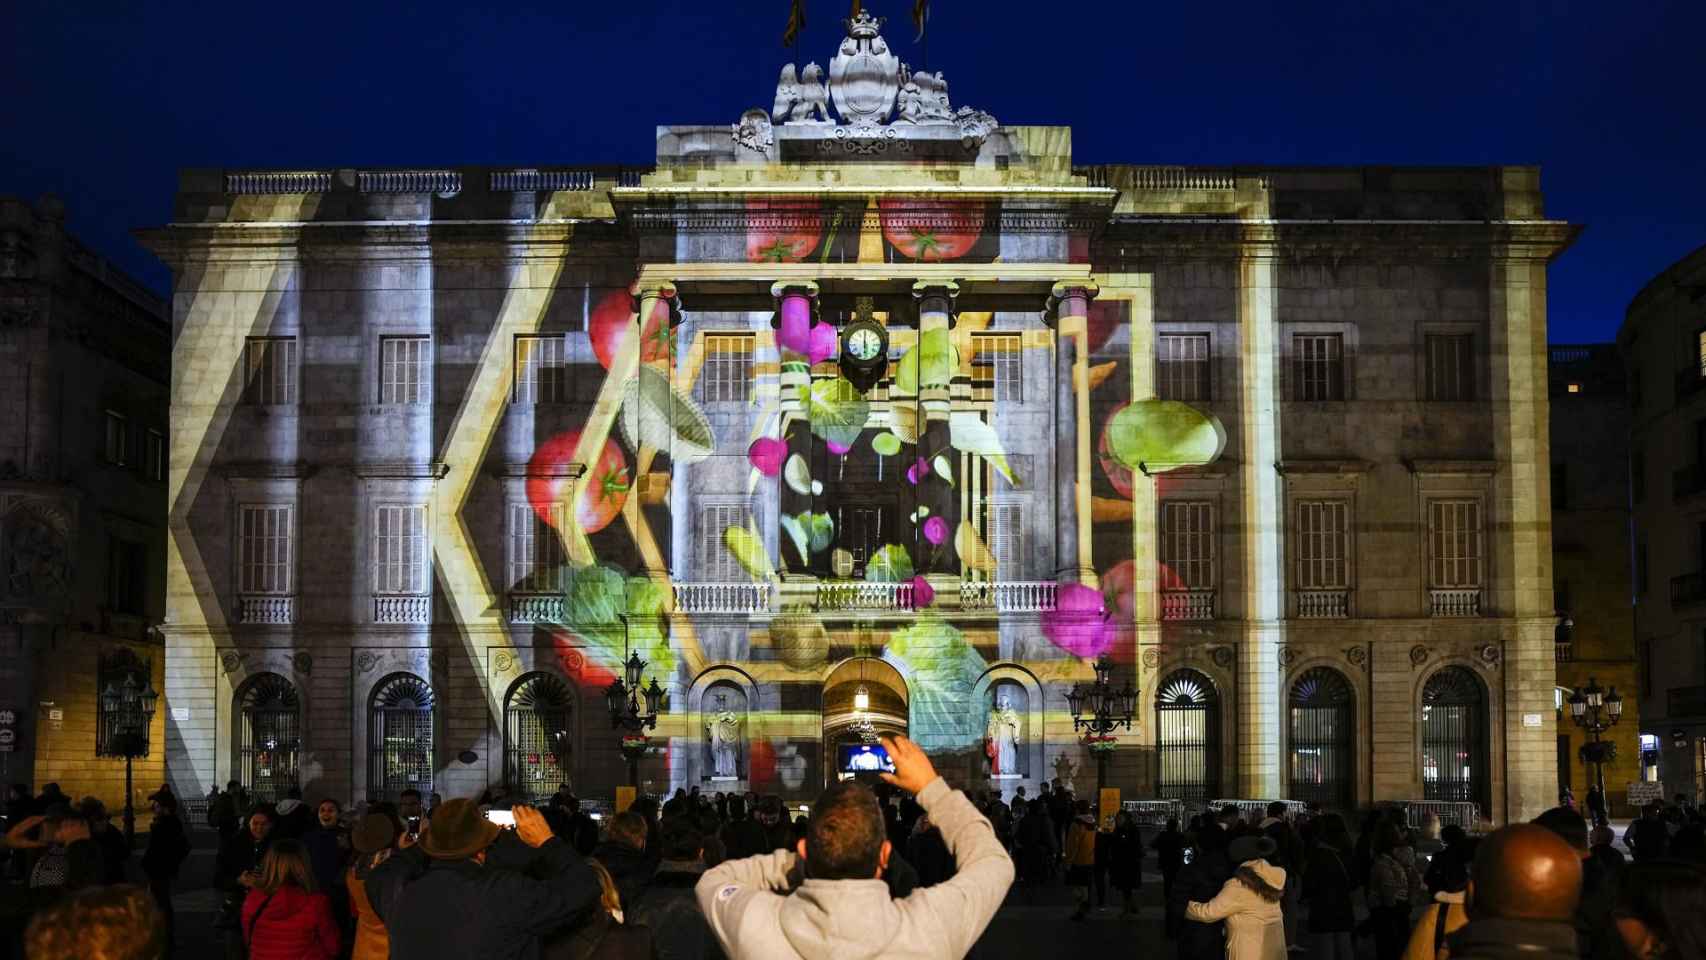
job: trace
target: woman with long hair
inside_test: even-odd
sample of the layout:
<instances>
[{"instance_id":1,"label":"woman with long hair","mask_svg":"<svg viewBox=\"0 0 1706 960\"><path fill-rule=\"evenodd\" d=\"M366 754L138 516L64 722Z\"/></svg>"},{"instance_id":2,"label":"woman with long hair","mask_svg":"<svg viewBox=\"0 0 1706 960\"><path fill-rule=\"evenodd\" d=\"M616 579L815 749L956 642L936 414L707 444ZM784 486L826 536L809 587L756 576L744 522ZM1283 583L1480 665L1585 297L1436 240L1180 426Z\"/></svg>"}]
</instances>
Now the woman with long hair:
<instances>
[{"instance_id":1,"label":"woman with long hair","mask_svg":"<svg viewBox=\"0 0 1706 960\"><path fill-rule=\"evenodd\" d=\"M299 840L283 838L273 843L264 856L257 881L247 894L242 913L242 934L248 946L250 960L337 960L341 947L339 932L326 896L318 890L305 848Z\"/></svg>"},{"instance_id":2,"label":"woman with long hair","mask_svg":"<svg viewBox=\"0 0 1706 960\"><path fill-rule=\"evenodd\" d=\"M1636 960L1697 960L1706 956L1706 870L1696 864L1673 861L1648 861L1631 864L1618 877L1617 897L1612 912L1613 922L1630 956Z\"/></svg>"},{"instance_id":3,"label":"woman with long hair","mask_svg":"<svg viewBox=\"0 0 1706 960\"><path fill-rule=\"evenodd\" d=\"M651 932L645 925L626 923L623 901L615 881L608 870L599 860L590 858L586 862L592 867L600 882L601 896L591 914L578 925L546 940L541 955L544 960L589 960L594 957L622 960L651 960L654 954Z\"/></svg>"}]
</instances>

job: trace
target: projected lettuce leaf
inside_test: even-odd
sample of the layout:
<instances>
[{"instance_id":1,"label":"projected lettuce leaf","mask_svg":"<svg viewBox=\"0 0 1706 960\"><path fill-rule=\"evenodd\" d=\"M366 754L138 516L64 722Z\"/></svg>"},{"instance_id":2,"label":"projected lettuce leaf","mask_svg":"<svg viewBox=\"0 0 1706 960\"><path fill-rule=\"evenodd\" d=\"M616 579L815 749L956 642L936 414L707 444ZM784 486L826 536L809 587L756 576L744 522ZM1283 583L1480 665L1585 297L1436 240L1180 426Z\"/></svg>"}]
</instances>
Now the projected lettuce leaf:
<instances>
[{"instance_id":1,"label":"projected lettuce leaf","mask_svg":"<svg viewBox=\"0 0 1706 960\"><path fill-rule=\"evenodd\" d=\"M914 575L913 563L909 553L903 545L895 544L886 544L876 550L866 564L866 580L874 582L899 582L910 580Z\"/></svg>"},{"instance_id":2,"label":"projected lettuce leaf","mask_svg":"<svg viewBox=\"0 0 1706 960\"><path fill-rule=\"evenodd\" d=\"M974 413L955 412L950 414L950 442L953 447L963 452L981 456L1006 478L1010 485L1017 486L1019 482L1007 460L1004 447L995 429Z\"/></svg>"},{"instance_id":3,"label":"projected lettuce leaf","mask_svg":"<svg viewBox=\"0 0 1706 960\"><path fill-rule=\"evenodd\" d=\"M894 393L916 395L921 385L927 387L947 387L959 365L959 357L957 349L952 342L950 330L938 328L924 331L915 345L907 350L898 361L893 384Z\"/></svg>"}]
</instances>

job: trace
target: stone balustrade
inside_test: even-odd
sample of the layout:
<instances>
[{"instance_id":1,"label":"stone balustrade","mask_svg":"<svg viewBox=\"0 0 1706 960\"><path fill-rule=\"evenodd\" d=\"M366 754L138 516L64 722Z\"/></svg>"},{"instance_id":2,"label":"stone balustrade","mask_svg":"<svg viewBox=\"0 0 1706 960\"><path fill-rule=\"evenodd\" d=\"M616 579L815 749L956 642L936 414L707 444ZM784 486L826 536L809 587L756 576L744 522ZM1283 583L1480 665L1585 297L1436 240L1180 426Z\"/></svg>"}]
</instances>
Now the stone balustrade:
<instances>
[{"instance_id":1,"label":"stone balustrade","mask_svg":"<svg viewBox=\"0 0 1706 960\"><path fill-rule=\"evenodd\" d=\"M1295 593L1296 617L1308 619L1341 619L1349 617L1349 592L1345 590L1300 590Z\"/></svg>"},{"instance_id":2,"label":"stone balustrade","mask_svg":"<svg viewBox=\"0 0 1706 960\"><path fill-rule=\"evenodd\" d=\"M859 610L896 611L912 609L913 584L855 581L832 581L817 584L816 607L821 610Z\"/></svg>"},{"instance_id":3,"label":"stone balustrade","mask_svg":"<svg viewBox=\"0 0 1706 960\"><path fill-rule=\"evenodd\" d=\"M1161 595L1161 619L1165 621L1190 621L1213 620L1215 615L1215 590L1164 590Z\"/></svg>"},{"instance_id":4,"label":"stone balustrade","mask_svg":"<svg viewBox=\"0 0 1706 960\"><path fill-rule=\"evenodd\" d=\"M565 621L565 604L562 594L532 594L514 593L509 596L509 622L513 624L548 623L560 623Z\"/></svg>"},{"instance_id":5,"label":"stone balustrade","mask_svg":"<svg viewBox=\"0 0 1706 960\"><path fill-rule=\"evenodd\" d=\"M768 612L771 606L772 586L769 581L761 582L699 582L674 584L676 612L693 614L708 613L731 614L756 614Z\"/></svg>"},{"instance_id":6,"label":"stone balustrade","mask_svg":"<svg viewBox=\"0 0 1706 960\"><path fill-rule=\"evenodd\" d=\"M389 171L358 172L357 177L358 190L363 193L418 194L458 194L462 188L462 176L460 172L451 170L397 170Z\"/></svg>"},{"instance_id":7,"label":"stone balustrade","mask_svg":"<svg viewBox=\"0 0 1706 960\"><path fill-rule=\"evenodd\" d=\"M960 590L960 606L967 610L992 609L998 612L1036 612L1049 611L1055 609L1058 584L1052 581L963 581Z\"/></svg>"},{"instance_id":8,"label":"stone balustrade","mask_svg":"<svg viewBox=\"0 0 1706 960\"><path fill-rule=\"evenodd\" d=\"M225 178L225 192L229 194L260 195L291 195L329 192L332 187L332 173L328 171L261 171L227 174Z\"/></svg>"},{"instance_id":9,"label":"stone balustrade","mask_svg":"<svg viewBox=\"0 0 1706 960\"><path fill-rule=\"evenodd\" d=\"M239 598L239 621L246 624L288 625L296 622L296 598L292 596L266 595L246 595Z\"/></svg>"},{"instance_id":10,"label":"stone balustrade","mask_svg":"<svg viewBox=\"0 0 1706 960\"><path fill-rule=\"evenodd\" d=\"M1434 617L1473 617L1482 615L1480 610L1482 592L1479 587L1466 589L1430 589L1430 615Z\"/></svg>"},{"instance_id":11,"label":"stone balustrade","mask_svg":"<svg viewBox=\"0 0 1706 960\"><path fill-rule=\"evenodd\" d=\"M379 595L373 597L373 622L379 624L426 624L430 621L431 598L426 596Z\"/></svg>"}]
</instances>

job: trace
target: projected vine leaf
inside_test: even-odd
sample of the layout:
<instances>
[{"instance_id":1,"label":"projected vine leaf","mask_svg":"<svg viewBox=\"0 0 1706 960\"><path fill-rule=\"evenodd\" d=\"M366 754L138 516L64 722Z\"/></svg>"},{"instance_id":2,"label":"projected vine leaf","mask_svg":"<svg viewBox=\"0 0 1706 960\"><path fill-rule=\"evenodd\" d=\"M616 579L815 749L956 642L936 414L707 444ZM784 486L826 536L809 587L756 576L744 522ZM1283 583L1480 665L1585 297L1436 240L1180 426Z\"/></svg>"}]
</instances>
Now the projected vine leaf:
<instances>
[{"instance_id":1,"label":"projected vine leaf","mask_svg":"<svg viewBox=\"0 0 1706 960\"><path fill-rule=\"evenodd\" d=\"M909 679L909 703L912 729L935 731L955 731L968 738L981 735L981 717L973 720L965 706L976 680L988 666L961 631L934 615L919 615L913 624L892 634L887 645L888 654L911 668Z\"/></svg>"},{"instance_id":2,"label":"projected vine leaf","mask_svg":"<svg viewBox=\"0 0 1706 960\"><path fill-rule=\"evenodd\" d=\"M931 329L922 333L917 344L907 350L897 364L893 389L896 394L916 395L920 386L933 387L947 387L959 365L958 352L947 329Z\"/></svg>"},{"instance_id":3,"label":"projected vine leaf","mask_svg":"<svg viewBox=\"0 0 1706 960\"><path fill-rule=\"evenodd\" d=\"M678 463L694 463L709 457L715 450L715 438L708 419L695 402L677 392L665 374L649 366L641 366L635 379L626 384L619 423L623 436L636 451L643 445L667 454Z\"/></svg>"},{"instance_id":4,"label":"projected vine leaf","mask_svg":"<svg viewBox=\"0 0 1706 960\"><path fill-rule=\"evenodd\" d=\"M995 559L970 521L962 519L956 532L954 542L956 551L968 568L992 574L996 565Z\"/></svg>"},{"instance_id":5,"label":"projected vine leaf","mask_svg":"<svg viewBox=\"0 0 1706 960\"><path fill-rule=\"evenodd\" d=\"M909 553L903 545L895 544L886 544L875 550L866 565L866 580L873 582L899 582L910 580L914 575L913 563Z\"/></svg>"},{"instance_id":6,"label":"projected vine leaf","mask_svg":"<svg viewBox=\"0 0 1706 960\"><path fill-rule=\"evenodd\" d=\"M774 574L774 568L769 555L761 539L752 527L729 526L724 533L724 544L743 569L755 579L764 580L770 579Z\"/></svg>"},{"instance_id":7,"label":"projected vine leaf","mask_svg":"<svg viewBox=\"0 0 1706 960\"><path fill-rule=\"evenodd\" d=\"M931 459L932 469L951 487L954 483L954 477L949 459L945 455L939 454Z\"/></svg>"},{"instance_id":8,"label":"projected vine leaf","mask_svg":"<svg viewBox=\"0 0 1706 960\"><path fill-rule=\"evenodd\" d=\"M1010 485L1017 486L1018 481L1007 460L1004 448L996 431L976 414L955 412L950 414L950 442L953 447L963 452L981 456L1006 478Z\"/></svg>"},{"instance_id":9,"label":"projected vine leaf","mask_svg":"<svg viewBox=\"0 0 1706 960\"><path fill-rule=\"evenodd\" d=\"M1211 463L1220 456L1226 444L1226 431L1218 418L1179 401L1146 400L1133 402L1110 419L1106 427L1106 448L1114 460L1128 469L1141 469L1151 474Z\"/></svg>"}]
</instances>

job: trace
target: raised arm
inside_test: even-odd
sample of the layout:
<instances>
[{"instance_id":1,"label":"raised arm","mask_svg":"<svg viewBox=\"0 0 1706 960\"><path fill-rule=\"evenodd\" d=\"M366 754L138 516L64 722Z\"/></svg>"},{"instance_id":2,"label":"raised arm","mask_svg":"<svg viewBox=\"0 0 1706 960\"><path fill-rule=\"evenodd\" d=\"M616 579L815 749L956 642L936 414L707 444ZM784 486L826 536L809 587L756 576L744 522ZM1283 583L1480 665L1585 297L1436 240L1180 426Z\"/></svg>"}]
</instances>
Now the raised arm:
<instances>
[{"instance_id":1,"label":"raised arm","mask_svg":"<svg viewBox=\"0 0 1706 960\"><path fill-rule=\"evenodd\" d=\"M1213 923L1223 920L1237 910L1238 888L1241 884L1235 879L1227 881L1218 894L1206 903L1191 901L1186 904L1185 919L1202 923Z\"/></svg>"},{"instance_id":2,"label":"raised arm","mask_svg":"<svg viewBox=\"0 0 1706 960\"><path fill-rule=\"evenodd\" d=\"M785 894L791 887L797 856L793 851L782 850L725 862L705 872L695 886L695 898L711 930L729 955L735 955L731 934L740 928L740 920L747 908L757 900Z\"/></svg>"}]
</instances>

